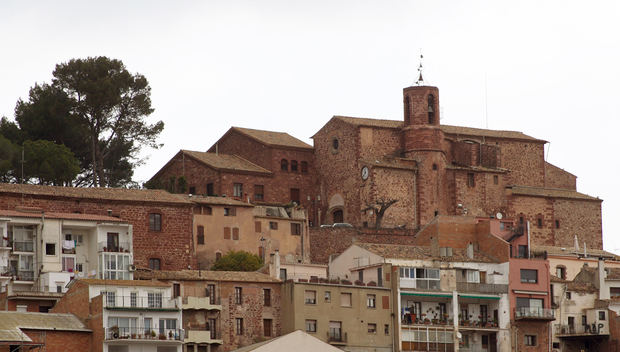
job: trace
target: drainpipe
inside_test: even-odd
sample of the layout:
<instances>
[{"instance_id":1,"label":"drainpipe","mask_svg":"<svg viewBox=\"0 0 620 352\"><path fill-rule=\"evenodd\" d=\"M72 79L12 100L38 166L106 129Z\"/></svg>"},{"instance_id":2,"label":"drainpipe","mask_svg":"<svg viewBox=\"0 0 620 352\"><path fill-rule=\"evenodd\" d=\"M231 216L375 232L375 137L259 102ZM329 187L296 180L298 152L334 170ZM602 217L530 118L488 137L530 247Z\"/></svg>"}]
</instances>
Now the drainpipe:
<instances>
[{"instance_id":1,"label":"drainpipe","mask_svg":"<svg viewBox=\"0 0 620 352\"><path fill-rule=\"evenodd\" d=\"M531 246L530 229L530 223L531 222L527 221L527 237L528 251L527 255L529 260L531 256Z\"/></svg>"}]
</instances>

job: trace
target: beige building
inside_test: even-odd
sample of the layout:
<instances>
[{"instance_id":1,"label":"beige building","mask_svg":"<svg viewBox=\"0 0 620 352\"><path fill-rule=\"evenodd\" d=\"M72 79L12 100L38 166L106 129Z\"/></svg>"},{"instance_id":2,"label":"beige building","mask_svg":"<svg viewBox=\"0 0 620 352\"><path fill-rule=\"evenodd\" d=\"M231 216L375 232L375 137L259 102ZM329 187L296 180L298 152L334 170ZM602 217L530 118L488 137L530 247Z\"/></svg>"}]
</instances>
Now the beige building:
<instances>
[{"instance_id":1,"label":"beige building","mask_svg":"<svg viewBox=\"0 0 620 352\"><path fill-rule=\"evenodd\" d=\"M306 262L309 257L308 227L304 210L291 207L287 208L275 206L259 206L226 197L196 196L189 196L190 200L195 203L194 210L193 240L195 254L197 258L199 269L208 269L216 260L230 251L237 251L241 250L256 254L268 262L269 256L264 254L277 251L281 254L283 263L299 263Z\"/></svg>"},{"instance_id":2,"label":"beige building","mask_svg":"<svg viewBox=\"0 0 620 352\"><path fill-rule=\"evenodd\" d=\"M288 333L300 329L323 341L347 351L392 351L395 321L392 315L392 307L391 290L388 288L356 285L352 285L350 281L332 281L313 279L310 283L302 279L297 281L289 280L282 287L282 333Z\"/></svg>"}]
</instances>

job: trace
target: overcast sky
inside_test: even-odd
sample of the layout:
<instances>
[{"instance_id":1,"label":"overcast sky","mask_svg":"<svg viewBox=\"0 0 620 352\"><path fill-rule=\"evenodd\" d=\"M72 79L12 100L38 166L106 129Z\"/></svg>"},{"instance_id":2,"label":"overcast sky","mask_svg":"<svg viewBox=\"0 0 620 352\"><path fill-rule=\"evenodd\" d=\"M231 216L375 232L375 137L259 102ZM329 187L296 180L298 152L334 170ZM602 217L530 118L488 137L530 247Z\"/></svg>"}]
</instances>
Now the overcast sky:
<instances>
[{"instance_id":1,"label":"overcast sky","mask_svg":"<svg viewBox=\"0 0 620 352\"><path fill-rule=\"evenodd\" d=\"M440 87L441 123L464 126L516 130L550 142L545 149L548 161L578 176L578 191L602 198L605 249L620 253L620 225L613 219L620 214L620 193L618 185L618 133L620 108L620 2L614 1L290 1L4 1L0 2L0 115L12 118L17 98L26 98L29 89L36 82L49 82L55 64L74 58L103 55L122 60L130 71L144 74L151 84L154 113L148 118L166 122L160 140L165 147L143 153L150 158L135 174L137 181L146 181L181 148L204 151L232 126L284 131L311 144L310 137L335 114L402 120L402 89L416 81L420 48L423 52L426 83Z\"/></svg>"}]
</instances>

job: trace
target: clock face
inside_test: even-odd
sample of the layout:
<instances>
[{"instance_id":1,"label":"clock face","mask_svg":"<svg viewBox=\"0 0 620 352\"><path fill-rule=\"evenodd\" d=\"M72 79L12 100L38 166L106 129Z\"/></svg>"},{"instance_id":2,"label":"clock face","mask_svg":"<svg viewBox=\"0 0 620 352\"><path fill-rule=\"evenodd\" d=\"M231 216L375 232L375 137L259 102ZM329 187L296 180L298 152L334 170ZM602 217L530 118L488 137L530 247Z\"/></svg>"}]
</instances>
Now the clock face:
<instances>
[{"instance_id":1,"label":"clock face","mask_svg":"<svg viewBox=\"0 0 620 352\"><path fill-rule=\"evenodd\" d=\"M364 166L361 170L361 176L363 180L366 180L369 176L369 171L368 167Z\"/></svg>"}]
</instances>

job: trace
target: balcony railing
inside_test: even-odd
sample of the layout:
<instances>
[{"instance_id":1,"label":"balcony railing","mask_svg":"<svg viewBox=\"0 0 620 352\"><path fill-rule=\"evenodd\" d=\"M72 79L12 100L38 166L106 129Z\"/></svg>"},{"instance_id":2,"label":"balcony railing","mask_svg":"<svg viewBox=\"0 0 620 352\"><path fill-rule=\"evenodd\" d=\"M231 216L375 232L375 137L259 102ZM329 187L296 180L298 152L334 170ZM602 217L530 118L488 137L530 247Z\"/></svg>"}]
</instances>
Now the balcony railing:
<instances>
[{"instance_id":1,"label":"balcony railing","mask_svg":"<svg viewBox=\"0 0 620 352\"><path fill-rule=\"evenodd\" d=\"M34 271L24 270L19 270L16 275L16 281L34 281Z\"/></svg>"},{"instance_id":2,"label":"balcony railing","mask_svg":"<svg viewBox=\"0 0 620 352\"><path fill-rule=\"evenodd\" d=\"M109 295L104 295L104 307L110 309L141 309L174 310L180 309L179 300L162 297L147 297L125 296L116 296L112 297Z\"/></svg>"},{"instance_id":3,"label":"balcony railing","mask_svg":"<svg viewBox=\"0 0 620 352\"><path fill-rule=\"evenodd\" d=\"M13 241L13 251L22 252L34 252L34 242L32 241Z\"/></svg>"},{"instance_id":4,"label":"balcony railing","mask_svg":"<svg viewBox=\"0 0 620 352\"><path fill-rule=\"evenodd\" d=\"M118 252L116 253L124 252L128 253L130 251L130 247L129 242L121 242L117 245L111 245L104 241L105 242L98 242L98 252Z\"/></svg>"},{"instance_id":5,"label":"balcony railing","mask_svg":"<svg viewBox=\"0 0 620 352\"><path fill-rule=\"evenodd\" d=\"M116 340L120 339L135 340L171 341L177 341L182 342L185 338L185 331L182 329L162 329L154 328L154 329L135 327L112 327L106 328L105 339L108 340Z\"/></svg>"},{"instance_id":6,"label":"balcony railing","mask_svg":"<svg viewBox=\"0 0 620 352\"><path fill-rule=\"evenodd\" d=\"M508 284L497 284L477 283L461 282L457 282L457 290L463 292L471 292L488 293L495 294L508 293Z\"/></svg>"},{"instance_id":7,"label":"balcony railing","mask_svg":"<svg viewBox=\"0 0 620 352\"><path fill-rule=\"evenodd\" d=\"M608 334L606 330L603 329L604 325L598 329L596 324L579 325L575 325L555 324L554 327L554 331L556 335L568 336L577 335L599 335Z\"/></svg>"},{"instance_id":8,"label":"balcony railing","mask_svg":"<svg viewBox=\"0 0 620 352\"><path fill-rule=\"evenodd\" d=\"M347 342L347 333L342 331L338 329L329 329L331 330L327 332L327 338L329 343L340 344L346 344Z\"/></svg>"},{"instance_id":9,"label":"balcony railing","mask_svg":"<svg viewBox=\"0 0 620 352\"><path fill-rule=\"evenodd\" d=\"M519 307L515 309L515 320L555 320L554 315L554 310L546 308L528 307Z\"/></svg>"},{"instance_id":10,"label":"balcony railing","mask_svg":"<svg viewBox=\"0 0 620 352\"><path fill-rule=\"evenodd\" d=\"M435 291L440 290L440 279L428 279L422 278L418 279L410 278L400 278L400 283L401 287L408 288L414 288L418 290Z\"/></svg>"},{"instance_id":11,"label":"balcony railing","mask_svg":"<svg viewBox=\"0 0 620 352\"><path fill-rule=\"evenodd\" d=\"M199 310L203 309L210 310L221 310L222 308L219 296L214 303L211 304L210 297L199 297L189 296L187 297L183 297L182 302L182 308L187 310L192 309Z\"/></svg>"},{"instance_id":12,"label":"balcony railing","mask_svg":"<svg viewBox=\"0 0 620 352\"><path fill-rule=\"evenodd\" d=\"M187 335L185 342L188 343L193 343L197 344L204 343L216 343L221 344L223 343L221 333L220 331L213 332L207 329L195 329L193 328L186 331Z\"/></svg>"}]
</instances>

